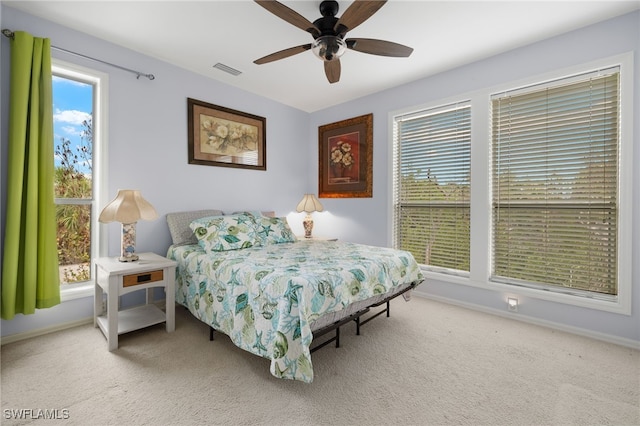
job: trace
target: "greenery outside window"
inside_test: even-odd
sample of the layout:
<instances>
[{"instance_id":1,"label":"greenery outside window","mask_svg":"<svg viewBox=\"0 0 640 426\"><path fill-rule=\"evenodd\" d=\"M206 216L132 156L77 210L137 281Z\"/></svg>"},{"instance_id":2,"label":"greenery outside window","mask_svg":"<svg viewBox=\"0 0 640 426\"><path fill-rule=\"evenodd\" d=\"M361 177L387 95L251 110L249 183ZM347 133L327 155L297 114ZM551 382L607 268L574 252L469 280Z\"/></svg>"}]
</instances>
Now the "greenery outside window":
<instances>
[{"instance_id":1,"label":"greenery outside window","mask_svg":"<svg viewBox=\"0 0 640 426\"><path fill-rule=\"evenodd\" d=\"M534 86L492 95L492 281L537 288L551 287L555 290L579 294L585 292L605 298L618 295L618 215L620 98L619 67L614 67Z\"/></svg>"},{"instance_id":2,"label":"greenery outside window","mask_svg":"<svg viewBox=\"0 0 640 426\"><path fill-rule=\"evenodd\" d=\"M632 311L632 202L636 184L634 180L634 114L633 85L635 76L633 52L611 57L456 95L451 98L393 112L389 117L393 198L389 207L392 218L392 244L413 252L429 280L490 290L494 297L519 296L627 315ZM457 132L462 136L461 151L446 157L427 121L443 118L457 109L469 112L470 124L460 119ZM453 179L442 174L447 164L458 175ZM436 252L445 254L442 260L435 256ZM461 198L447 198L453 192ZM455 143L442 144L451 148Z\"/></svg>"},{"instance_id":3,"label":"greenery outside window","mask_svg":"<svg viewBox=\"0 0 640 426\"><path fill-rule=\"evenodd\" d=\"M471 113L471 104L467 101L396 116L394 120L394 230L395 246L411 252L418 262L434 270L452 274L468 275L470 263Z\"/></svg>"},{"instance_id":4,"label":"greenery outside window","mask_svg":"<svg viewBox=\"0 0 640 426\"><path fill-rule=\"evenodd\" d=\"M57 234L61 292L62 299L66 300L90 295L93 289L91 260L101 253L99 228L97 222L98 199L102 183L101 168L103 141L104 111L106 76L97 72L59 61L54 60L52 68L54 80L53 87L54 109L54 141L55 165L54 188L57 223Z\"/></svg>"}]
</instances>

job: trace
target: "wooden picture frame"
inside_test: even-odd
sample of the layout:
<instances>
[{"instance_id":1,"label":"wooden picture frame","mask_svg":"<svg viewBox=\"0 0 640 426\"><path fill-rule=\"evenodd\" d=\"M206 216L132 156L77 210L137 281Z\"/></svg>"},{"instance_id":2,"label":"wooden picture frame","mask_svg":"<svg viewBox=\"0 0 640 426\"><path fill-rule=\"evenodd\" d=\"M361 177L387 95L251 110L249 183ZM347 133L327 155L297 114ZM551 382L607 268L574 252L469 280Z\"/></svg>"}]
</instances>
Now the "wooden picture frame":
<instances>
[{"instance_id":1,"label":"wooden picture frame","mask_svg":"<svg viewBox=\"0 0 640 426\"><path fill-rule=\"evenodd\" d=\"M319 127L319 184L318 197L323 198L372 198L373 114L368 114Z\"/></svg>"},{"instance_id":2,"label":"wooden picture frame","mask_svg":"<svg viewBox=\"0 0 640 426\"><path fill-rule=\"evenodd\" d=\"M188 163L193 164L241 168L261 170L266 170L266 118L258 116L193 99L187 98L188 122Z\"/></svg>"}]
</instances>

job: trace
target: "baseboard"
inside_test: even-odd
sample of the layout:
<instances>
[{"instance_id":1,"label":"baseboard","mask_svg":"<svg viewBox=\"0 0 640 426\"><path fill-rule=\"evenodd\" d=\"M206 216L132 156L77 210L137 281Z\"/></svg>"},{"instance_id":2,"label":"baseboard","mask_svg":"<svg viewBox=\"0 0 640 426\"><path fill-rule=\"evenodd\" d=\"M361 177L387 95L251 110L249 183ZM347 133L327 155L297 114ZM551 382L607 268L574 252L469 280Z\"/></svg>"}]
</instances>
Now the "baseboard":
<instances>
[{"instance_id":1,"label":"baseboard","mask_svg":"<svg viewBox=\"0 0 640 426\"><path fill-rule=\"evenodd\" d=\"M18 333L7 336L2 336L0 339L0 345L3 345L51 333L87 324L93 323L93 317L89 317L82 319L64 323L57 324L52 326L35 330L31 330L26 332Z\"/></svg>"},{"instance_id":2,"label":"baseboard","mask_svg":"<svg viewBox=\"0 0 640 426\"><path fill-rule=\"evenodd\" d=\"M413 291L412 295L473 310L527 323L533 324L586 337L635 349L640 350L640 342L620 337L597 332L577 327L562 324L529 316L519 314L515 316L497 309L490 308L480 305L460 301L444 297L429 294L421 292ZM53 326L2 337L0 339L0 345L3 345L39 336L50 333L88 324L93 322L93 317L89 317L82 319L65 323L58 324ZM164 309L164 301L160 301L157 305Z\"/></svg>"},{"instance_id":3,"label":"baseboard","mask_svg":"<svg viewBox=\"0 0 640 426\"><path fill-rule=\"evenodd\" d=\"M412 295L469 309L502 317L566 332L573 334L591 338L609 343L640 350L640 342L630 339L598 332L578 327L571 326L521 314L514 315L500 310L466 302L462 302L457 300L425 293L414 291Z\"/></svg>"},{"instance_id":4,"label":"baseboard","mask_svg":"<svg viewBox=\"0 0 640 426\"><path fill-rule=\"evenodd\" d=\"M83 325L92 324L94 320L93 316L69 322L57 324L49 327L28 331L7 336L0 337L0 346L3 345L43 335ZM165 299L160 300L152 302L161 309L165 309Z\"/></svg>"}]
</instances>

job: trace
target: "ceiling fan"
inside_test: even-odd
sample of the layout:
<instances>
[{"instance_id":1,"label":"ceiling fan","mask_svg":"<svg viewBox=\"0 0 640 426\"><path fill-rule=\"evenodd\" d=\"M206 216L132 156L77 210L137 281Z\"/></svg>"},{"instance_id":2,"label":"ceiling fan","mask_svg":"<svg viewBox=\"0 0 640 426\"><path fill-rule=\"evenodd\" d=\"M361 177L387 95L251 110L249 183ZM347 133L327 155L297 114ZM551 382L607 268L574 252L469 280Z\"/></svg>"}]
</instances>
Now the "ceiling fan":
<instances>
[{"instance_id":1,"label":"ceiling fan","mask_svg":"<svg viewBox=\"0 0 640 426\"><path fill-rule=\"evenodd\" d=\"M310 50L319 58L323 60L326 77L331 84L339 81L341 72L340 57L348 49L375 55L398 57L407 57L411 55L413 48L389 41L365 38L355 38L345 39L346 33L366 21L384 5L387 0L379 1L355 0L340 17L336 17L339 7L338 2L325 0L321 2L319 7L322 17L312 23L301 15L278 1L272 0L254 0L261 6L270 12L291 24L311 34L314 39L313 43L293 47L270 54L254 61L258 65L286 58L305 51Z\"/></svg>"}]
</instances>

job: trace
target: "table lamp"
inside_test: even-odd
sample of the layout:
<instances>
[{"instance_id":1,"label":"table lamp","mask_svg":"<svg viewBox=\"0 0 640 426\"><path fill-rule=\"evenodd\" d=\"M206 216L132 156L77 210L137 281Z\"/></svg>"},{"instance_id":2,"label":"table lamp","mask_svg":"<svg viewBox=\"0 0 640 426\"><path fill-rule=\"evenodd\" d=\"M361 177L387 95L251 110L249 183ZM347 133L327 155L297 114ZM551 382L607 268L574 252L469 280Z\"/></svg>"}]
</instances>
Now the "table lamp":
<instances>
[{"instance_id":1,"label":"table lamp","mask_svg":"<svg viewBox=\"0 0 640 426\"><path fill-rule=\"evenodd\" d=\"M136 261L140 258L135 254L136 232L136 222L141 219L148 220L155 220L158 216L156 211L152 205L142 197L138 190L118 190L117 196L102 210L98 220L102 223L108 223L116 221L122 223L121 242L121 254L118 261L125 262L131 262Z\"/></svg>"},{"instance_id":2,"label":"table lamp","mask_svg":"<svg viewBox=\"0 0 640 426\"><path fill-rule=\"evenodd\" d=\"M312 238L313 220L310 214L316 211L323 211L323 206L314 194L305 194L302 199L297 206L296 211L299 212L303 212L303 211L307 213L305 218L303 224L305 231L305 238Z\"/></svg>"}]
</instances>

